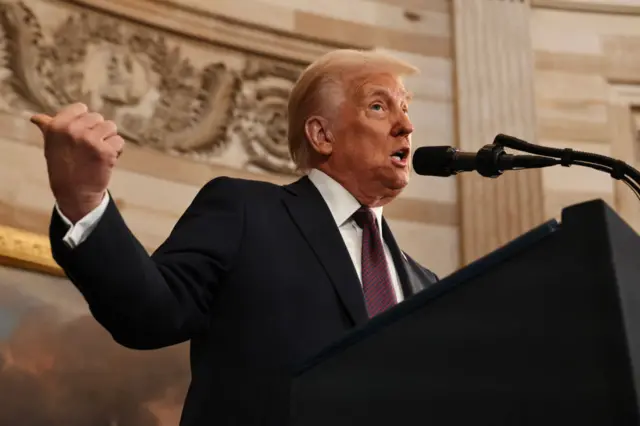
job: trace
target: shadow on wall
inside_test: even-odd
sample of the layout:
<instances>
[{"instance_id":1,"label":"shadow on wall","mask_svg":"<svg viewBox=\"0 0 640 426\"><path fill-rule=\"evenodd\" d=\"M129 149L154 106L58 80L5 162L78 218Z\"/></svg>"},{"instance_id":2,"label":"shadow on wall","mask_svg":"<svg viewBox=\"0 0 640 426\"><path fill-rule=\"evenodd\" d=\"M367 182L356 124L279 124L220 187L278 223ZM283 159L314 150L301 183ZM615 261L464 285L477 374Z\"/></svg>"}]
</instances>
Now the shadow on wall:
<instances>
[{"instance_id":1,"label":"shadow on wall","mask_svg":"<svg viewBox=\"0 0 640 426\"><path fill-rule=\"evenodd\" d=\"M56 298L56 292L69 293L71 284L66 281L51 277L49 285L45 282L48 277L33 273L22 273L20 281L33 277L39 290L48 291L46 295L32 288L25 292L30 283L24 282L17 287L14 280L4 280L5 276L0 273L0 393L2 400L0 411L0 425L45 426L156 426L177 426L189 380L188 348L186 344L155 351L133 351L120 346L111 337L88 313L81 313L82 309L71 309L54 301L59 300L69 301L65 297ZM72 300L82 308L83 301L74 294Z\"/></svg>"}]
</instances>

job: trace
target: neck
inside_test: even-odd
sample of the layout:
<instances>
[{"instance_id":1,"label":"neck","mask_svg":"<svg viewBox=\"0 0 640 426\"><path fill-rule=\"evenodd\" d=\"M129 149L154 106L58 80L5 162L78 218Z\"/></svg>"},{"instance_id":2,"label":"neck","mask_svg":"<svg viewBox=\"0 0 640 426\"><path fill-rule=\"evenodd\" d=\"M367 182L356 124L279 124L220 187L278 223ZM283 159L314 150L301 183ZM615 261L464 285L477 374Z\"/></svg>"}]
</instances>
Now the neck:
<instances>
[{"instance_id":1,"label":"neck","mask_svg":"<svg viewBox=\"0 0 640 426\"><path fill-rule=\"evenodd\" d=\"M358 180L353 174L347 173L339 173L324 164L316 165L315 168L323 172L333 179L346 189L360 204L371 208L384 206L394 200L400 192L400 190L395 191L380 187L377 191L372 190ZM375 183L370 186L377 186Z\"/></svg>"}]
</instances>

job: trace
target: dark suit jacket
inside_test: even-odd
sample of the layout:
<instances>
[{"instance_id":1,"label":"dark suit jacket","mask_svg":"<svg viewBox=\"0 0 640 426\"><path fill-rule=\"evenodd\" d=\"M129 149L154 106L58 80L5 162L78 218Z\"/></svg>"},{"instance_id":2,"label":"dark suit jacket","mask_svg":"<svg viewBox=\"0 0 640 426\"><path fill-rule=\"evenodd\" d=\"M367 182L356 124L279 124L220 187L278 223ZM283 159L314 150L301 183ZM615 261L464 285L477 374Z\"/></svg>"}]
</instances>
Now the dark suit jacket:
<instances>
[{"instance_id":1,"label":"dark suit jacket","mask_svg":"<svg viewBox=\"0 0 640 426\"><path fill-rule=\"evenodd\" d=\"M286 379L288 372L368 319L359 279L331 213L315 186L305 177L290 185L279 186L268 183L216 177L201 189L166 241L153 255L149 256L129 230L112 201L96 228L85 242L71 251L62 241L68 228L54 210L50 230L53 256L86 299L93 315L121 345L136 349L159 348L190 340L192 379L181 421L183 426L222 425L285 424L286 409L280 398L286 398ZM387 225L383 220L383 236L392 253L406 299L438 279L400 251Z\"/></svg>"}]
</instances>

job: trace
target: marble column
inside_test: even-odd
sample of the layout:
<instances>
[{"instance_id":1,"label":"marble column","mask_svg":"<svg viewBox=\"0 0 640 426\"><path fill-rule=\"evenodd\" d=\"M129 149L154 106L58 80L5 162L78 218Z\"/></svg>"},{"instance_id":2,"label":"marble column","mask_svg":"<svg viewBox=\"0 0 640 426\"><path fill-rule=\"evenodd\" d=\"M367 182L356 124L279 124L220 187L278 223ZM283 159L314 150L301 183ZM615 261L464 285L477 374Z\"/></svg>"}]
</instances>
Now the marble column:
<instances>
[{"instance_id":1,"label":"marble column","mask_svg":"<svg viewBox=\"0 0 640 426\"><path fill-rule=\"evenodd\" d=\"M457 129L458 149L475 152L483 146L492 142L496 134L501 133L512 135L536 143L535 104L533 86L533 57L530 32L530 0L453 0L456 75ZM544 221L541 172L538 170L506 172L496 179L483 178L475 172L459 175L459 204L461 211L461 258L464 265L490 252Z\"/></svg>"}]
</instances>

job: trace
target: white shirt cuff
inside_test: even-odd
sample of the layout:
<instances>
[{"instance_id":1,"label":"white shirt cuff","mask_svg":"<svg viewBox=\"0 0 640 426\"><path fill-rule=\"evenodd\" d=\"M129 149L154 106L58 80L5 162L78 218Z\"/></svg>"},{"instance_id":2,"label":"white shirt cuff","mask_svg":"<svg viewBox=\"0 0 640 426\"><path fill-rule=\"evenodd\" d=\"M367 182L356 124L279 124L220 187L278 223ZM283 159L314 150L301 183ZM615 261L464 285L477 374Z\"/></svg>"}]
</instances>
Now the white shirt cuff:
<instances>
[{"instance_id":1,"label":"white shirt cuff","mask_svg":"<svg viewBox=\"0 0 640 426\"><path fill-rule=\"evenodd\" d=\"M59 216L70 227L63 238L63 241L72 249L84 242L95 228L103 215L109 203L110 198L108 192L107 192L103 198L102 202L92 211L80 220L74 225L61 211L56 203L55 207Z\"/></svg>"}]
</instances>

